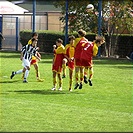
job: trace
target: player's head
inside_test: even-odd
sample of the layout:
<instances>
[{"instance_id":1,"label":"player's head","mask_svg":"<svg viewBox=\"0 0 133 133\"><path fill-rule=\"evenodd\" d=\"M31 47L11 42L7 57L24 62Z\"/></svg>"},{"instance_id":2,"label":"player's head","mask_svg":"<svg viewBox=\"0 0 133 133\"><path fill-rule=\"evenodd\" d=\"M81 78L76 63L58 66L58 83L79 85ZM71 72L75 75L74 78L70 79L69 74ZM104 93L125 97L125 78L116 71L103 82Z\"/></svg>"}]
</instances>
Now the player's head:
<instances>
[{"instance_id":1,"label":"player's head","mask_svg":"<svg viewBox=\"0 0 133 133\"><path fill-rule=\"evenodd\" d=\"M32 38L31 42L32 40L32 46L35 47L36 47L37 43L38 40L34 38Z\"/></svg>"},{"instance_id":2,"label":"player's head","mask_svg":"<svg viewBox=\"0 0 133 133\"><path fill-rule=\"evenodd\" d=\"M95 39L96 39L95 42L96 43L98 47L102 45L104 42L105 44L105 38L102 36L96 36Z\"/></svg>"},{"instance_id":3,"label":"player's head","mask_svg":"<svg viewBox=\"0 0 133 133\"><path fill-rule=\"evenodd\" d=\"M70 44L74 44L75 36L71 35L71 37L70 35L68 39Z\"/></svg>"},{"instance_id":4,"label":"player's head","mask_svg":"<svg viewBox=\"0 0 133 133\"><path fill-rule=\"evenodd\" d=\"M59 46L62 44L63 44L63 40L59 38L56 40L56 45Z\"/></svg>"},{"instance_id":5,"label":"player's head","mask_svg":"<svg viewBox=\"0 0 133 133\"><path fill-rule=\"evenodd\" d=\"M33 38L37 39L38 37L38 33L37 32L33 32L32 34L32 38Z\"/></svg>"},{"instance_id":6,"label":"player's head","mask_svg":"<svg viewBox=\"0 0 133 133\"><path fill-rule=\"evenodd\" d=\"M81 28L78 32L78 36L80 37L84 37L86 35L86 31L85 31L82 29Z\"/></svg>"}]
</instances>

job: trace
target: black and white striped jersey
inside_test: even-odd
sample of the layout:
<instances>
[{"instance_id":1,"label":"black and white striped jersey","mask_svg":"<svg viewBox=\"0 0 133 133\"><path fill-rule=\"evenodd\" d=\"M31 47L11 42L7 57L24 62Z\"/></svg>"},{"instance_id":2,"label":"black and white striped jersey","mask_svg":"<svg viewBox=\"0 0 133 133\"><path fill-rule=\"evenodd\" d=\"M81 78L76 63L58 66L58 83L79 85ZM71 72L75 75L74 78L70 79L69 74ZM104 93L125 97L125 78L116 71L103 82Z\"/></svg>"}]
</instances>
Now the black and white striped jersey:
<instances>
[{"instance_id":1,"label":"black and white striped jersey","mask_svg":"<svg viewBox=\"0 0 133 133\"><path fill-rule=\"evenodd\" d=\"M36 51L37 51L36 47L32 47L34 46L28 44L28 45L23 46L21 51L22 51L24 59L28 59L29 61L33 58L31 57L36 55Z\"/></svg>"}]
</instances>

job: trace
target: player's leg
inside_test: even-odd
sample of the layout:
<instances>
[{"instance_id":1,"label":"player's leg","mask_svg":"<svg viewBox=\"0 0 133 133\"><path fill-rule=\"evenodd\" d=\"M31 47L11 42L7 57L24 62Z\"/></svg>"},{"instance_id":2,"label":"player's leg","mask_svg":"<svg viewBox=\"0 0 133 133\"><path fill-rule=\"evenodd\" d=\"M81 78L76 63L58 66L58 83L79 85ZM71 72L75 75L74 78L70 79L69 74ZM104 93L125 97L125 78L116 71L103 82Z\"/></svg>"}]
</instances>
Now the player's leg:
<instances>
[{"instance_id":1,"label":"player's leg","mask_svg":"<svg viewBox=\"0 0 133 133\"><path fill-rule=\"evenodd\" d=\"M56 83L57 85L56 77L56 73L57 72L53 71L53 88L50 90L56 90Z\"/></svg>"},{"instance_id":2,"label":"player's leg","mask_svg":"<svg viewBox=\"0 0 133 133\"><path fill-rule=\"evenodd\" d=\"M92 86L92 82L93 74L93 66L90 66L89 69L89 77L88 82L89 80L89 85Z\"/></svg>"},{"instance_id":3,"label":"player's leg","mask_svg":"<svg viewBox=\"0 0 133 133\"><path fill-rule=\"evenodd\" d=\"M64 57L62 66L63 70L63 73L62 78L66 78L66 67L67 59L65 58Z\"/></svg>"},{"instance_id":4,"label":"player's leg","mask_svg":"<svg viewBox=\"0 0 133 133\"><path fill-rule=\"evenodd\" d=\"M27 80L30 70L30 66L27 66L23 69L25 70L24 74L24 78L23 83L27 83L28 81Z\"/></svg>"},{"instance_id":5,"label":"player's leg","mask_svg":"<svg viewBox=\"0 0 133 133\"><path fill-rule=\"evenodd\" d=\"M30 70L30 61L28 60L23 59L23 63L24 69L23 68L24 72L23 70L24 74L24 78L23 83L27 83L28 81L27 80Z\"/></svg>"},{"instance_id":6,"label":"player's leg","mask_svg":"<svg viewBox=\"0 0 133 133\"><path fill-rule=\"evenodd\" d=\"M25 72L25 68L21 69L17 71L12 71L10 78L12 79L16 74L20 74Z\"/></svg>"},{"instance_id":7,"label":"player's leg","mask_svg":"<svg viewBox=\"0 0 133 133\"><path fill-rule=\"evenodd\" d=\"M75 77L76 83L74 89L77 89L79 85L78 81L79 83L79 71L80 69L77 65L75 68Z\"/></svg>"},{"instance_id":8,"label":"player's leg","mask_svg":"<svg viewBox=\"0 0 133 133\"><path fill-rule=\"evenodd\" d=\"M23 72L23 69L16 71L17 72L13 71L12 72L10 77L11 79L17 74L19 74Z\"/></svg>"},{"instance_id":9,"label":"player's leg","mask_svg":"<svg viewBox=\"0 0 133 133\"><path fill-rule=\"evenodd\" d=\"M88 67L85 67L84 70L84 83L88 84L86 83L88 83L87 76L88 78Z\"/></svg>"},{"instance_id":10,"label":"player's leg","mask_svg":"<svg viewBox=\"0 0 133 133\"><path fill-rule=\"evenodd\" d=\"M84 76L84 67L80 67L80 80L79 89L82 89Z\"/></svg>"},{"instance_id":11,"label":"player's leg","mask_svg":"<svg viewBox=\"0 0 133 133\"><path fill-rule=\"evenodd\" d=\"M33 64L36 72L36 77L37 81L42 82L44 80L40 79L40 76L38 63L34 63L36 64Z\"/></svg>"},{"instance_id":12,"label":"player's leg","mask_svg":"<svg viewBox=\"0 0 133 133\"><path fill-rule=\"evenodd\" d=\"M62 91L62 80L61 73L58 73L59 85L59 89L57 90Z\"/></svg>"},{"instance_id":13,"label":"player's leg","mask_svg":"<svg viewBox=\"0 0 133 133\"><path fill-rule=\"evenodd\" d=\"M73 70L69 68L69 91L72 91L72 86L73 74Z\"/></svg>"}]
</instances>

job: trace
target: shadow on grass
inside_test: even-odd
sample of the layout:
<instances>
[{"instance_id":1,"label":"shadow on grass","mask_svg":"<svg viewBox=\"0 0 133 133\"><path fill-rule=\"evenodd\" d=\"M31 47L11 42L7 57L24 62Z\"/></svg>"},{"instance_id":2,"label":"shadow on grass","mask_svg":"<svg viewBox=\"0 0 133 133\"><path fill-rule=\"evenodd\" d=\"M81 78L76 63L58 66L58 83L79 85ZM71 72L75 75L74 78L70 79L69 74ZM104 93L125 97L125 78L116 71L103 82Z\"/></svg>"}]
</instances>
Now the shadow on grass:
<instances>
[{"instance_id":1,"label":"shadow on grass","mask_svg":"<svg viewBox=\"0 0 133 133\"><path fill-rule=\"evenodd\" d=\"M20 80L14 80L12 81L0 81L0 84L7 83L5 84L10 83L20 82Z\"/></svg>"},{"instance_id":2,"label":"shadow on grass","mask_svg":"<svg viewBox=\"0 0 133 133\"><path fill-rule=\"evenodd\" d=\"M133 69L133 66L113 66L116 67L120 69L126 69L124 70L129 69Z\"/></svg>"},{"instance_id":3,"label":"shadow on grass","mask_svg":"<svg viewBox=\"0 0 133 133\"><path fill-rule=\"evenodd\" d=\"M20 58L20 54L16 55L12 55L14 54L10 55L1 55L0 58Z\"/></svg>"},{"instance_id":4,"label":"shadow on grass","mask_svg":"<svg viewBox=\"0 0 133 133\"><path fill-rule=\"evenodd\" d=\"M48 61L47 59L46 61L42 61L38 62L41 64L42 63L48 63L49 65L49 62L52 66L52 60L50 61L51 60Z\"/></svg>"},{"instance_id":5,"label":"shadow on grass","mask_svg":"<svg viewBox=\"0 0 133 133\"><path fill-rule=\"evenodd\" d=\"M96 58L92 61L97 65L132 65L133 63L128 60L124 59L112 59L108 58L104 59L103 57L103 59L101 58L97 59L99 58Z\"/></svg>"},{"instance_id":6,"label":"shadow on grass","mask_svg":"<svg viewBox=\"0 0 133 133\"><path fill-rule=\"evenodd\" d=\"M50 95L63 94L74 94L72 93L77 94L82 94L80 92L74 91L71 92L63 90L64 91L57 91L59 90L54 91L50 90L17 90L13 91L7 91L10 92L14 92L20 94L37 94L46 95Z\"/></svg>"}]
</instances>

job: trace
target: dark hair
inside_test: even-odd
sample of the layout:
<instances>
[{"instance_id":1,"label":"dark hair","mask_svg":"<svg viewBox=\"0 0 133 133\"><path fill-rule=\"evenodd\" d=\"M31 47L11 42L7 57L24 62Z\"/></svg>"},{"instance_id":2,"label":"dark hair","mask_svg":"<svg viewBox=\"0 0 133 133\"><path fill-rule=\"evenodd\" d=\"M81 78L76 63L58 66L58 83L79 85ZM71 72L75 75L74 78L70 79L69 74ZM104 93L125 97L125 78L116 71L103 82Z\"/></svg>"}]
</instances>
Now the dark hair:
<instances>
[{"instance_id":1,"label":"dark hair","mask_svg":"<svg viewBox=\"0 0 133 133\"><path fill-rule=\"evenodd\" d=\"M32 35L33 36L31 37L38 36L38 33L37 32L33 32Z\"/></svg>"},{"instance_id":2,"label":"dark hair","mask_svg":"<svg viewBox=\"0 0 133 133\"><path fill-rule=\"evenodd\" d=\"M78 32L78 34L82 36L83 38L86 34L86 31L85 31L82 29L81 28Z\"/></svg>"},{"instance_id":3,"label":"dark hair","mask_svg":"<svg viewBox=\"0 0 133 133\"><path fill-rule=\"evenodd\" d=\"M31 39L33 40L31 40L33 44L33 41L37 41L37 39L33 38Z\"/></svg>"},{"instance_id":4,"label":"dark hair","mask_svg":"<svg viewBox=\"0 0 133 133\"><path fill-rule=\"evenodd\" d=\"M70 35L68 39L70 43L71 40L75 40L75 36L71 35L71 37Z\"/></svg>"},{"instance_id":5,"label":"dark hair","mask_svg":"<svg viewBox=\"0 0 133 133\"><path fill-rule=\"evenodd\" d=\"M98 36L98 38L96 38L95 43L100 43L100 42L105 40L103 36Z\"/></svg>"},{"instance_id":6,"label":"dark hair","mask_svg":"<svg viewBox=\"0 0 133 133\"><path fill-rule=\"evenodd\" d=\"M56 40L56 42L61 43L63 43L63 40L59 38Z\"/></svg>"}]
</instances>

